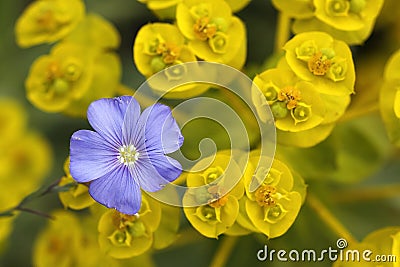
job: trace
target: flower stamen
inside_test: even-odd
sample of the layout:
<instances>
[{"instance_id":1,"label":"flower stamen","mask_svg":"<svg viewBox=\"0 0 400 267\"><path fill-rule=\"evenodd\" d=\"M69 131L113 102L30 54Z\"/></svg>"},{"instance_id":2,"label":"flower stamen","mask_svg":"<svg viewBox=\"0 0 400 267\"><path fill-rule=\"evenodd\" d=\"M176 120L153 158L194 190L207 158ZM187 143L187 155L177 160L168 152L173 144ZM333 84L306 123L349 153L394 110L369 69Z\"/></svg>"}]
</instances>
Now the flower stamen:
<instances>
[{"instance_id":1,"label":"flower stamen","mask_svg":"<svg viewBox=\"0 0 400 267\"><path fill-rule=\"evenodd\" d=\"M332 63L330 59L329 59L320 51L319 51L312 56L308 62L308 68L310 72L317 76L322 76L326 74L330 68Z\"/></svg>"},{"instance_id":2,"label":"flower stamen","mask_svg":"<svg viewBox=\"0 0 400 267\"><path fill-rule=\"evenodd\" d=\"M193 28L195 35L199 40L204 41L211 38L216 34L217 30L217 26L214 24L210 24L210 18L206 17L202 17L197 19L195 24L194 24Z\"/></svg>"},{"instance_id":3,"label":"flower stamen","mask_svg":"<svg viewBox=\"0 0 400 267\"><path fill-rule=\"evenodd\" d=\"M288 110L294 109L297 105L298 101L301 100L301 94L299 90L291 86L288 86L281 89L278 94L278 100L280 101L284 101L286 102L286 106Z\"/></svg>"},{"instance_id":4,"label":"flower stamen","mask_svg":"<svg viewBox=\"0 0 400 267\"><path fill-rule=\"evenodd\" d=\"M270 185L262 185L256 190L255 195L256 201L260 206L265 207L272 207L276 205L276 201L274 198L274 196L276 192L277 191L275 187Z\"/></svg>"},{"instance_id":5,"label":"flower stamen","mask_svg":"<svg viewBox=\"0 0 400 267\"><path fill-rule=\"evenodd\" d=\"M119 154L117 157L117 158L121 164L123 164L126 166L132 166L138 159L140 154L139 153L136 149L134 145L127 145L129 146L123 145L119 150Z\"/></svg>"}]
</instances>

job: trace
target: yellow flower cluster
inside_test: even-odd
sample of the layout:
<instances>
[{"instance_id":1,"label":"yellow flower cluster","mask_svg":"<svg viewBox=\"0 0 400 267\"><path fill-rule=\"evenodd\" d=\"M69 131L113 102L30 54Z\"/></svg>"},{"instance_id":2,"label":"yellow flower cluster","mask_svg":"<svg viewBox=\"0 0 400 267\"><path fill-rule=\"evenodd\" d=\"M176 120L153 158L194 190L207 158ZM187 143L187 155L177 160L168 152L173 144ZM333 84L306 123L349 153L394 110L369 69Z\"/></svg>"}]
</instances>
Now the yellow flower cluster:
<instances>
[{"instance_id":1,"label":"yellow flower cluster","mask_svg":"<svg viewBox=\"0 0 400 267\"><path fill-rule=\"evenodd\" d=\"M115 259L126 259L135 258L146 253L151 249L161 249L170 245L176 238L179 225L179 209L163 204L148 196L143 191L141 210L136 214L131 216L120 213L113 209L108 209L95 202L89 194L87 185L77 183L72 177L69 171L69 157L65 162L64 166L65 176L59 181L59 186L63 186L70 185L69 190L58 193L60 200L66 209L81 210L90 208L91 213L89 217L93 224L97 223L97 227L92 225L91 227L99 230L90 234L93 236L89 238L96 238L91 246L102 252L102 258L107 258L111 262ZM50 241L42 240L40 247L50 246ZM67 253L66 257L73 259L74 253ZM41 256L37 256L39 260L43 260ZM45 231L51 232L51 228ZM44 264L41 266L53 266ZM66 239L61 242L67 242ZM85 265L76 265L79 266L87 266Z\"/></svg>"},{"instance_id":2,"label":"yellow flower cluster","mask_svg":"<svg viewBox=\"0 0 400 267\"><path fill-rule=\"evenodd\" d=\"M161 19L171 19L175 18L176 8L179 3L183 2L183 0L137 0L140 2L147 5L147 8L151 10L153 12ZM229 5L233 12L237 12L241 10L247 6L251 0L225 0L225 2Z\"/></svg>"},{"instance_id":3,"label":"yellow flower cluster","mask_svg":"<svg viewBox=\"0 0 400 267\"><path fill-rule=\"evenodd\" d=\"M377 17L383 5L384 0L294 0L272 0L274 6L281 12L287 16L294 18L293 31L296 33L311 31L324 31L332 35L334 38L342 40L349 44L362 44L368 38L372 31Z\"/></svg>"},{"instance_id":4,"label":"yellow flower cluster","mask_svg":"<svg viewBox=\"0 0 400 267\"><path fill-rule=\"evenodd\" d=\"M350 49L344 42L334 39L326 33L320 32L307 32L296 35L284 45L285 54L276 68L267 70L254 78L254 82L263 93L265 97L261 105L266 102L271 108L275 121L279 143L300 147L310 147L324 140L331 132L335 123L343 114L350 101L350 95L354 90L355 76L354 65Z\"/></svg>"},{"instance_id":5,"label":"yellow flower cluster","mask_svg":"<svg viewBox=\"0 0 400 267\"><path fill-rule=\"evenodd\" d=\"M270 169L256 166L259 161L268 162L267 158L260 158L259 151L255 150L250 155L247 167L243 176L233 188L229 189L229 182L230 176L226 171L228 167L238 171L236 164L229 156L229 151L221 151L216 154L213 163L203 171L186 174L186 182L189 187L182 204L204 202L208 204L196 207L185 207L184 211L187 218L194 228L203 235L210 238L218 238L219 235L224 234L236 236L249 234L253 232L265 234L269 238L274 238L283 235L295 221L305 197L306 187L301 177L292 173L288 166L278 160L274 160ZM192 194L189 188L194 188L206 185L203 194ZM255 191L250 191L250 185L256 183L260 184ZM197 169L197 165L203 165L202 160L192 168Z\"/></svg>"},{"instance_id":6,"label":"yellow flower cluster","mask_svg":"<svg viewBox=\"0 0 400 267\"><path fill-rule=\"evenodd\" d=\"M343 251L343 255L349 255L349 260L337 260L333 265L333 267L364 267L387 266L396 267L400 254L400 227L384 227L386 228L379 229L369 234L359 243L351 244ZM352 257L351 251L359 251L359 257L355 253ZM363 259L367 256L367 260ZM368 253L369 250L372 253ZM358 257L361 260L357 260ZM354 260L352 260L353 256Z\"/></svg>"},{"instance_id":7,"label":"yellow flower cluster","mask_svg":"<svg viewBox=\"0 0 400 267\"><path fill-rule=\"evenodd\" d=\"M195 0L184 0L180 1L146 1L149 7L157 6L161 2L166 5L169 4L175 8L174 17L176 20L176 25L165 23L154 23L143 26L139 31L135 39L133 48L134 52L134 61L137 68L144 76L148 77L168 67L185 62L192 62L198 60L202 60L226 64L239 69L243 68L246 58L246 31L244 23L237 17L232 14L232 9L228 2L221 0L209 0L205 1ZM209 86L201 85L195 86L181 86L170 91L165 97L185 98L200 94L207 90ZM244 1L230 1L233 6L242 6ZM174 79L173 75L171 74L167 79Z\"/></svg>"},{"instance_id":8,"label":"yellow flower cluster","mask_svg":"<svg viewBox=\"0 0 400 267\"><path fill-rule=\"evenodd\" d=\"M389 137L392 142L398 146L400 146L400 76L399 72L400 66L400 50L397 50L390 58L386 64L384 75L384 82L381 89L380 94L380 107L381 113L387 129Z\"/></svg>"},{"instance_id":9,"label":"yellow flower cluster","mask_svg":"<svg viewBox=\"0 0 400 267\"><path fill-rule=\"evenodd\" d=\"M121 76L121 65L118 55L113 51L119 47L120 39L119 34L113 25L100 16L93 14L85 15L85 8L83 2L79 0L69 1L61 1L39 0L32 3L19 18L15 29L17 42L22 48L43 43L52 43L57 42L48 55L41 56L34 61L31 67L25 83L27 98L38 108L46 112L61 112L74 116L85 116L88 105L93 101L100 98L114 96L119 84Z\"/></svg>"},{"instance_id":10,"label":"yellow flower cluster","mask_svg":"<svg viewBox=\"0 0 400 267\"><path fill-rule=\"evenodd\" d=\"M24 197L39 187L52 166L52 151L46 139L37 132L27 128L27 115L22 105L14 100L2 98L0 102L2 109L0 116L0 183L3 189L8 188L0 194L0 210L4 211L17 206ZM12 217L0 220L0 244L4 240L11 230Z\"/></svg>"}]
</instances>

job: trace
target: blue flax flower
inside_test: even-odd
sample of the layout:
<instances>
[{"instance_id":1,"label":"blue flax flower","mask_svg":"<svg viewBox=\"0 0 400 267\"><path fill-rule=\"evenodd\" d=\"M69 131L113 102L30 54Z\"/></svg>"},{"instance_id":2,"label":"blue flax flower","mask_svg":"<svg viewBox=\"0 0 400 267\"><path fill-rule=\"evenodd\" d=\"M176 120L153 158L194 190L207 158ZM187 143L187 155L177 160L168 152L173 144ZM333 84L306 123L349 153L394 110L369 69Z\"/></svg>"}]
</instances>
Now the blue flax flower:
<instances>
[{"instance_id":1,"label":"blue flax flower","mask_svg":"<svg viewBox=\"0 0 400 267\"><path fill-rule=\"evenodd\" d=\"M166 184L175 180L181 173L181 165L175 160L165 155L179 149L183 142L183 137L169 107L161 104L156 104L149 107L141 113L139 103L132 97L125 96L109 99L101 99L94 102L89 106L87 113L88 121L95 131L85 130L79 130L72 135L70 142L70 171L72 176L77 182L84 183L90 182L89 193L96 201L110 208L114 208L123 213L131 215L139 211L141 204L141 188L149 192L154 192L159 190Z\"/></svg>"}]
</instances>

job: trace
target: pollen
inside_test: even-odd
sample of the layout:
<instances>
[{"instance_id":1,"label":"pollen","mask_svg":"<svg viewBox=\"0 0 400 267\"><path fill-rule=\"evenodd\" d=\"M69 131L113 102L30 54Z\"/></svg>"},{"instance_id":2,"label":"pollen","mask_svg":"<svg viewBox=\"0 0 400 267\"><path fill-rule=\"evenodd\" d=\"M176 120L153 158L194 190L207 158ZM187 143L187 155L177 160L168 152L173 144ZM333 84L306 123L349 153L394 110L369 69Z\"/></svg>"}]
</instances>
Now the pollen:
<instances>
[{"instance_id":1,"label":"pollen","mask_svg":"<svg viewBox=\"0 0 400 267\"><path fill-rule=\"evenodd\" d=\"M210 24L210 19L207 17L202 17L198 19L197 19L195 24L194 24L193 28L195 35L199 40L204 41L211 38L216 34L217 30L217 26L214 24Z\"/></svg>"},{"instance_id":2,"label":"pollen","mask_svg":"<svg viewBox=\"0 0 400 267\"><path fill-rule=\"evenodd\" d=\"M123 164L126 166L132 166L138 159L140 154L139 153L133 145L123 145L119 150L119 154L117 157L117 158L121 164Z\"/></svg>"},{"instance_id":3,"label":"pollen","mask_svg":"<svg viewBox=\"0 0 400 267\"><path fill-rule=\"evenodd\" d=\"M276 205L276 201L274 198L275 192L276 194L276 189L274 186L268 185L262 185L256 190L255 195L256 201L260 206L265 207L272 207Z\"/></svg>"},{"instance_id":4,"label":"pollen","mask_svg":"<svg viewBox=\"0 0 400 267\"><path fill-rule=\"evenodd\" d=\"M290 86L288 86L281 89L278 94L278 100L280 101L284 101L286 102L286 106L288 110L294 109L297 105L298 101L301 100L301 94L299 90L294 87Z\"/></svg>"},{"instance_id":5,"label":"pollen","mask_svg":"<svg viewBox=\"0 0 400 267\"><path fill-rule=\"evenodd\" d=\"M317 76L322 76L326 74L330 68L332 63L331 60L325 57L322 52L317 52L309 59L308 64L308 68L310 72Z\"/></svg>"}]
</instances>

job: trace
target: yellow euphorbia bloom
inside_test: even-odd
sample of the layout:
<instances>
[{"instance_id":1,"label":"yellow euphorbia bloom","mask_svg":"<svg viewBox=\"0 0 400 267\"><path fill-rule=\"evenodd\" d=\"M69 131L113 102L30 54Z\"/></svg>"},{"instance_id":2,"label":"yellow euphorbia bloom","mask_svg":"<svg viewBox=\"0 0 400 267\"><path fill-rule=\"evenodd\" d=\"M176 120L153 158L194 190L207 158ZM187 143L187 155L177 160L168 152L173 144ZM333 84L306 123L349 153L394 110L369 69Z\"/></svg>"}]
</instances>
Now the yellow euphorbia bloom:
<instances>
[{"instance_id":1,"label":"yellow euphorbia bloom","mask_svg":"<svg viewBox=\"0 0 400 267\"><path fill-rule=\"evenodd\" d=\"M298 214L305 197L305 192L304 188L294 188L294 177L288 167L282 162L275 159L269 171L263 167L256 169L256 165L259 159L258 155L250 157L249 166L246 170L244 181L247 199L245 204L247 215L255 227L269 238L274 238L283 235L291 226L294 222ZM250 192L250 185L256 181L260 186L254 191ZM295 176L296 179L302 179L298 176ZM305 187L303 182L295 184L301 184Z\"/></svg>"},{"instance_id":2,"label":"yellow euphorbia bloom","mask_svg":"<svg viewBox=\"0 0 400 267\"><path fill-rule=\"evenodd\" d=\"M250 2L252 0L225 0L229 5L231 8L232 12L237 12L241 10L247 6Z\"/></svg>"},{"instance_id":3,"label":"yellow euphorbia bloom","mask_svg":"<svg viewBox=\"0 0 400 267\"><path fill-rule=\"evenodd\" d=\"M165 69L166 81L160 77L153 78L148 81L152 88L154 90L168 98L187 98L201 94L207 90L210 86L203 84L190 84L169 88L168 82L177 80L186 70L184 66L181 67L182 73L178 73L169 71L168 67L187 62L197 61L196 57L186 44L185 38L180 32L178 28L174 25L166 23L155 23L149 24L142 27L137 34L133 48L134 54L134 61L136 66L141 73L147 77Z\"/></svg>"},{"instance_id":4,"label":"yellow euphorbia bloom","mask_svg":"<svg viewBox=\"0 0 400 267\"><path fill-rule=\"evenodd\" d=\"M341 30L352 31L359 30L363 28L365 24L376 19L382 7L384 1L382 0L314 0L315 12L316 17L323 22L333 27Z\"/></svg>"},{"instance_id":5,"label":"yellow euphorbia bloom","mask_svg":"<svg viewBox=\"0 0 400 267\"><path fill-rule=\"evenodd\" d=\"M22 106L16 101L11 99L1 98L0 101L0 106L2 107L2 111L0 114L0 146L3 150L5 146L6 147L15 143L14 141L19 139L23 134L25 130L27 118L26 114Z\"/></svg>"},{"instance_id":6,"label":"yellow euphorbia bloom","mask_svg":"<svg viewBox=\"0 0 400 267\"><path fill-rule=\"evenodd\" d=\"M313 0L272 0L273 5L281 12L286 15L290 17L297 18L309 18L313 16L314 14L314 9Z\"/></svg>"},{"instance_id":7,"label":"yellow euphorbia bloom","mask_svg":"<svg viewBox=\"0 0 400 267\"><path fill-rule=\"evenodd\" d=\"M307 32L298 34L284 45L284 50L286 51L285 58L290 68L303 80L312 82L319 92L330 95L338 96L351 94L354 90L355 76L354 64L352 58L352 54L348 46L344 42L334 39L328 34L321 32Z\"/></svg>"},{"instance_id":8,"label":"yellow euphorbia bloom","mask_svg":"<svg viewBox=\"0 0 400 267\"><path fill-rule=\"evenodd\" d=\"M2 150L0 157L0 182L3 187L8 189L3 192L1 201L0 202L0 210L4 210L16 205L27 195L38 188L51 168L52 166L52 152L49 144L42 136L35 132L26 132L19 141L14 143L14 145Z\"/></svg>"},{"instance_id":9,"label":"yellow euphorbia bloom","mask_svg":"<svg viewBox=\"0 0 400 267\"><path fill-rule=\"evenodd\" d=\"M39 44L46 43L51 43L60 40L73 30L84 16L85 10L85 6L81 0L70 0L66 1L62 0L39 0L31 3L17 20L15 29L17 44L22 47L28 47Z\"/></svg>"},{"instance_id":10,"label":"yellow euphorbia bloom","mask_svg":"<svg viewBox=\"0 0 400 267\"><path fill-rule=\"evenodd\" d=\"M82 252L78 250L80 241L82 238L82 230L79 221L72 213L60 211L57 211L52 214L54 216L55 220L50 221L49 225L39 235L34 244L33 259L34 266L43 267L58 266L62 267L77 266L77 255Z\"/></svg>"},{"instance_id":11,"label":"yellow euphorbia bloom","mask_svg":"<svg viewBox=\"0 0 400 267\"><path fill-rule=\"evenodd\" d=\"M121 72L121 68L119 60L115 53L102 51L100 49L69 42L59 44L53 48L50 54L39 57L32 65L27 79L25 83L28 98L36 107L47 112L64 112L73 115L77 115L84 116L88 105L94 100L103 97L111 97L114 93L119 83Z\"/></svg>"},{"instance_id":12,"label":"yellow euphorbia bloom","mask_svg":"<svg viewBox=\"0 0 400 267\"><path fill-rule=\"evenodd\" d=\"M83 184L77 183L72 177L69 170L69 156L64 163L64 168L65 176L62 177L59 186L63 186L68 184L72 184L70 190L63 192L59 192L59 197L61 202L65 208L70 208L76 210L84 209L90 206L95 203L95 202L88 192L88 186Z\"/></svg>"},{"instance_id":13,"label":"yellow euphorbia bloom","mask_svg":"<svg viewBox=\"0 0 400 267\"><path fill-rule=\"evenodd\" d=\"M136 36L134 47L134 60L139 72L148 77L159 71L160 71L169 66L185 62L197 61L194 55L185 44L185 39L176 26L168 23L154 23L152 24L148 24L142 27Z\"/></svg>"},{"instance_id":14,"label":"yellow euphorbia bloom","mask_svg":"<svg viewBox=\"0 0 400 267\"><path fill-rule=\"evenodd\" d=\"M286 10L293 11L292 13L285 11L290 16L296 18L293 25L293 29L294 33L299 33L311 31L322 31L330 34L336 39L342 40L350 45L356 45L361 44L370 36L375 24L375 20L379 13L383 4L383 0L323 0L298 0L304 4L293 6L298 8L303 7L298 11L305 11L299 14L311 14L307 10L306 4L312 12L311 16L304 16L302 15L296 16L294 8L286 4L282 12ZM292 2L290 1L275 1L278 8L283 6L280 2Z\"/></svg>"},{"instance_id":15,"label":"yellow euphorbia bloom","mask_svg":"<svg viewBox=\"0 0 400 267\"><path fill-rule=\"evenodd\" d=\"M290 69L285 62L278 64L278 68L268 70L258 75L254 78L254 82L263 94L265 99L260 99L258 105L261 109L266 103L270 106L277 130L277 141L282 144L286 144L301 147L307 147L315 145L325 139L329 134L333 128L333 123L339 119L343 114L350 101L349 95L337 96L328 95L318 92L318 88L313 83L302 80Z\"/></svg>"},{"instance_id":16,"label":"yellow euphorbia bloom","mask_svg":"<svg viewBox=\"0 0 400 267\"><path fill-rule=\"evenodd\" d=\"M232 16L232 12L230 6L225 2L221 0L208 0L204 1L196 0L185 0L178 5L176 14L177 24L183 35L189 40L188 47L201 59L212 62L223 63L239 69L243 66L246 58L246 31L245 26L239 18Z\"/></svg>"},{"instance_id":17,"label":"yellow euphorbia bloom","mask_svg":"<svg viewBox=\"0 0 400 267\"><path fill-rule=\"evenodd\" d=\"M380 106L381 114L386 126L390 140L398 146L400 146L400 77L399 73L400 63L400 49L390 57L390 58L386 64L384 74L384 82L381 89L380 94Z\"/></svg>"},{"instance_id":18,"label":"yellow euphorbia bloom","mask_svg":"<svg viewBox=\"0 0 400 267\"><path fill-rule=\"evenodd\" d=\"M215 156L213 163L203 171L198 172L188 173L186 181L189 188L183 199L183 205L190 205L184 208L184 212L187 218L194 228L203 235L210 238L216 238L227 231L234 224L239 212L239 205L238 200L243 196L244 192L243 182L241 180L232 188L229 184L230 175L226 173L228 167L240 172L237 165L230 157L226 151L219 151ZM194 169L209 161L209 158L205 158L194 166ZM202 187L202 191L201 195L198 191L192 193L190 188ZM199 203L201 206L190 207L192 203Z\"/></svg>"},{"instance_id":19,"label":"yellow euphorbia bloom","mask_svg":"<svg viewBox=\"0 0 400 267\"><path fill-rule=\"evenodd\" d=\"M369 234L358 244L350 244L343 252L343 258L349 257L351 260L337 260L333 265L333 267L375 267L379 266L396 267L400 266L398 261L400 254L399 246L400 242L400 227L387 227L375 231ZM356 251L357 249L358 253L353 253L350 251ZM353 255L354 260L351 259ZM358 257L361 260L357 260Z\"/></svg>"},{"instance_id":20,"label":"yellow euphorbia bloom","mask_svg":"<svg viewBox=\"0 0 400 267\"><path fill-rule=\"evenodd\" d=\"M176 7L178 3L182 2L182 0L137 0L140 2L146 4L148 9L149 9L156 14L159 18L164 19L171 19L175 18Z\"/></svg>"},{"instance_id":21,"label":"yellow euphorbia bloom","mask_svg":"<svg viewBox=\"0 0 400 267\"><path fill-rule=\"evenodd\" d=\"M120 35L117 29L108 21L104 18L97 14L91 13L86 15L82 21L75 27L73 31L66 36L63 40L63 42L69 42L89 46L92 48L96 47L104 50L117 49L120 45Z\"/></svg>"},{"instance_id":22,"label":"yellow euphorbia bloom","mask_svg":"<svg viewBox=\"0 0 400 267\"><path fill-rule=\"evenodd\" d=\"M132 215L126 215L110 209L103 214L98 224L99 238L99 242L101 250L108 255L114 258L121 259L129 258L143 254L150 249L153 243L153 234L157 229L160 223L161 217L161 209L160 204L153 199L142 194L142 205L138 214Z\"/></svg>"}]
</instances>

